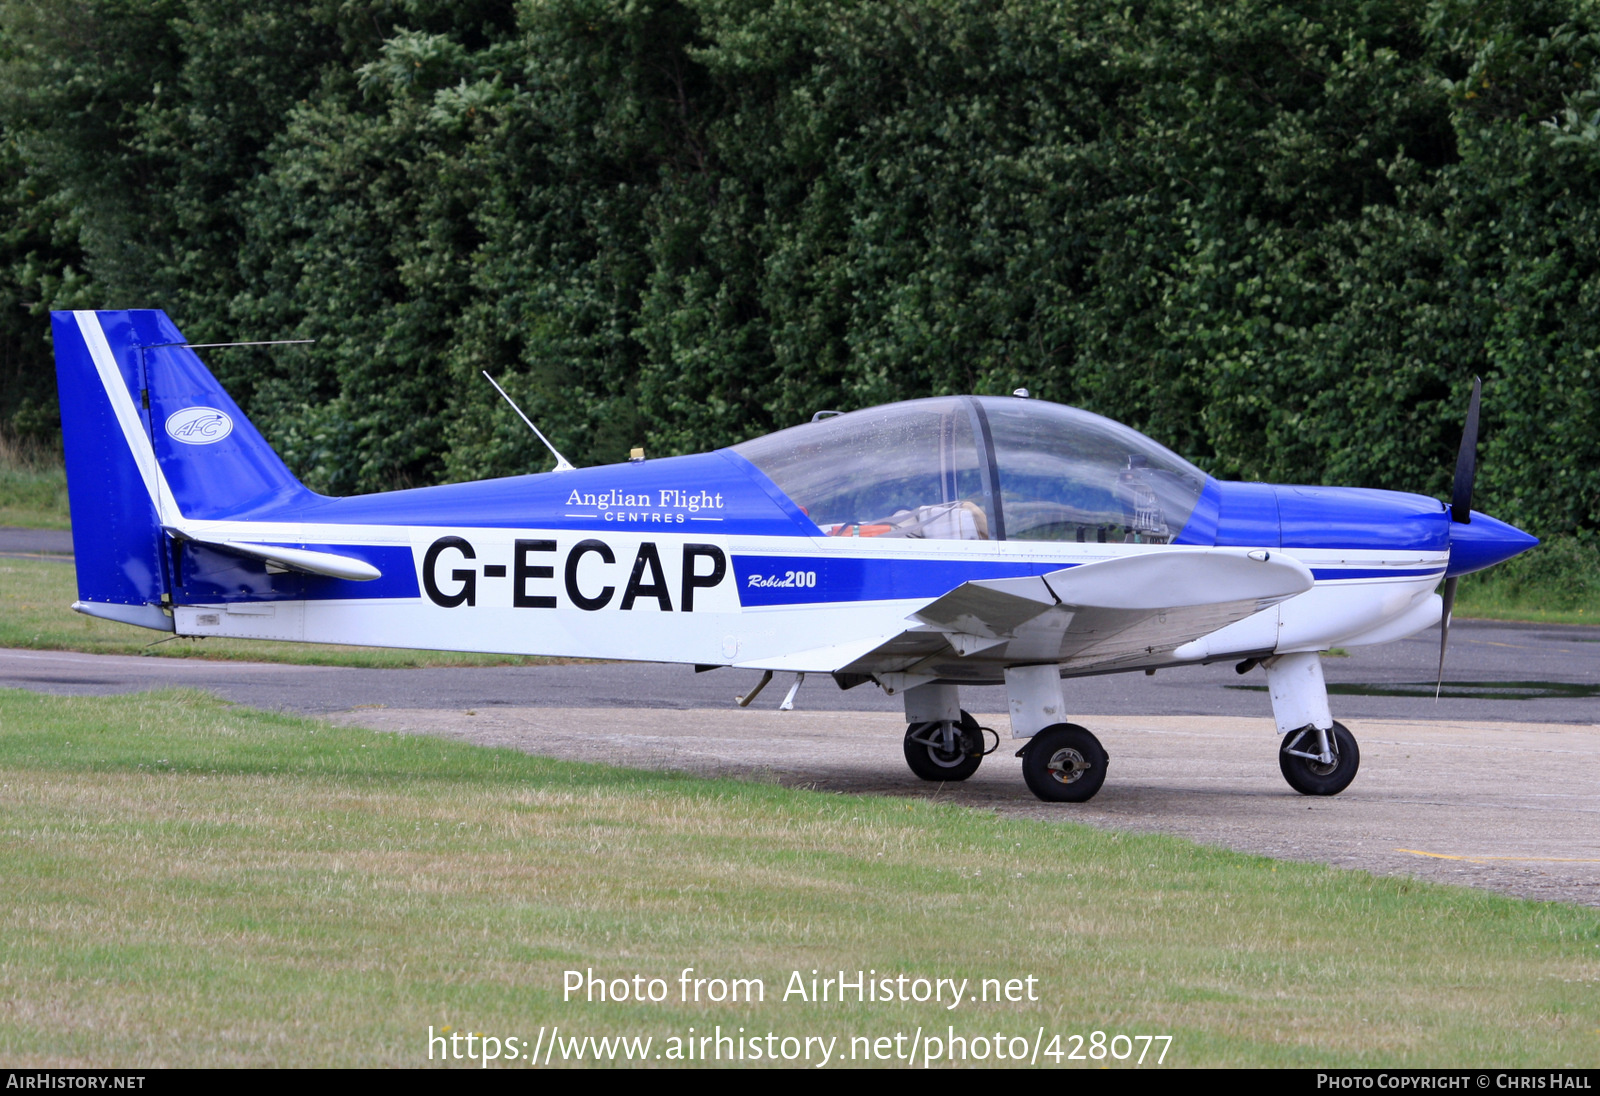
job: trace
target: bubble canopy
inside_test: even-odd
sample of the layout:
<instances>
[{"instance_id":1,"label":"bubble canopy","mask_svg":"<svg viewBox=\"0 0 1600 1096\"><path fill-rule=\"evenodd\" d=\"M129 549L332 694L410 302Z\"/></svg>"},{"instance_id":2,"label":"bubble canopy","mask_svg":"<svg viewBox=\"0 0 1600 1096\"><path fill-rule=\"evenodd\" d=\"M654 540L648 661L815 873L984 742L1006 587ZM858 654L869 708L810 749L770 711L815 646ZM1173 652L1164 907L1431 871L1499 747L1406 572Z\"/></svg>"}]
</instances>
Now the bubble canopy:
<instances>
[{"instance_id":1,"label":"bubble canopy","mask_svg":"<svg viewBox=\"0 0 1600 1096\"><path fill-rule=\"evenodd\" d=\"M1181 533L1206 483L1206 474L1137 431L1095 414L1045 401L1019 398L953 396L914 400L831 417L750 440L731 448L765 474L828 535L938 539L1169 543Z\"/></svg>"}]
</instances>

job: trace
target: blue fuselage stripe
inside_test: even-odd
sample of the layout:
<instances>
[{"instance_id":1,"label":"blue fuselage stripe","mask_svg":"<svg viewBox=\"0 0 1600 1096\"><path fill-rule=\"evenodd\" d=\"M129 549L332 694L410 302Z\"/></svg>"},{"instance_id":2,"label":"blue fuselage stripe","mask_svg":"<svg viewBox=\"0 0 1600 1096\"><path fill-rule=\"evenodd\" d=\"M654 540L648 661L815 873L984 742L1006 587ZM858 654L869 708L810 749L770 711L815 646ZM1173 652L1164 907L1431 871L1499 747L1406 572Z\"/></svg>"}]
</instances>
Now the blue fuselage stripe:
<instances>
[{"instance_id":1,"label":"blue fuselage stripe","mask_svg":"<svg viewBox=\"0 0 1600 1096\"><path fill-rule=\"evenodd\" d=\"M928 598L937 598L967 581L1041 575L1078 565L1060 562L957 561L920 559L796 556L734 555L733 562L741 602L745 607ZM1442 576L1443 566L1419 568L1324 567L1312 569L1315 580L1329 581Z\"/></svg>"},{"instance_id":2,"label":"blue fuselage stripe","mask_svg":"<svg viewBox=\"0 0 1600 1096\"><path fill-rule=\"evenodd\" d=\"M1007 562L1003 561L841 557L811 555L801 556L734 555L733 564L741 602L745 607L859 601L937 598L967 581L1041 575L1072 565L1058 562Z\"/></svg>"},{"instance_id":3,"label":"blue fuselage stripe","mask_svg":"<svg viewBox=\"0 0 1600 1096\"><path fill-rule=\"evenodd\" d=\"M1414 578L1431 576L1444 577L1444 566L1440 566L1417 569L1406 569L1330 568L1312 568L1313 577L1319 582L1343 580L1384 578Z\"/></svg>"}]
</instances>

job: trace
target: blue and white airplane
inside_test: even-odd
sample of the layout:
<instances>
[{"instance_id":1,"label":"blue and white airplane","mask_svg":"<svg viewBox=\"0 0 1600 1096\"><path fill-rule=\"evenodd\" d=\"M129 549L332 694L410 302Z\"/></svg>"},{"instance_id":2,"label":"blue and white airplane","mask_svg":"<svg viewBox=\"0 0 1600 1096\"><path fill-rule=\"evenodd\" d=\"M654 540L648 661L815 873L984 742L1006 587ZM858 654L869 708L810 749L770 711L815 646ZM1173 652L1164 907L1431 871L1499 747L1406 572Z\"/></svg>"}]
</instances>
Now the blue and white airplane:
<instances>
[{"instance_id":1,"label":"blue and white airplane","mask_svg":"<svg viewBox=\"0 0 1600 1096\"><path fill-rule=\"evenodd\" d=\"M1457 578L1533 547L1535 538L1469 508L1478 410L1475 386L1452 504L1394 491L1220 482L1134 430L1084 411L1018 396L933 398L833 415L710 453L573 470L561 459L556 472L344 498L305 489L252 426L162 311L57 311L53 323L81 613L187 636L216 636L730 666L779 673L831 675L842 689L870 683L904 698L907 764L924 780L965 780L993 748L959 701L960 685L1004 683L1027 786L1045 801L1087 801L1106 779L1107 754L1090 731L1068 722L1062 678L1224 661L1265 669L1287 782L1302 794L1335 795L1351 783L1360 761L1356 740L1331 716L1319 654L1329 649L1394 641L1447 620Z\"/></svg>"}]
</instances>

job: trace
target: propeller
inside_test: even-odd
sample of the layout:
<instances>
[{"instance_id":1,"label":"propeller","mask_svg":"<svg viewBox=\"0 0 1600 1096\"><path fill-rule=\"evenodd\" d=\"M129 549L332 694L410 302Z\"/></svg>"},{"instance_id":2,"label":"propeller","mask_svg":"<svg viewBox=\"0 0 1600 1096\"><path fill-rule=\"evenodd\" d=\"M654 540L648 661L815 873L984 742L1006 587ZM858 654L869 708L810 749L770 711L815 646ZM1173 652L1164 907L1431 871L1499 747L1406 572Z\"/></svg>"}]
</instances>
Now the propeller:
<instances>
[{"instance_id":1,"label":"propeller","mask_svg":"<svg viewBox=\"0 0 1600 1096\"><path fill-rule=\"evenodd\" d=\"M1475 376L1457 460L1452 491L1451 518L1453 523L1471 524L1471 505L1476 469L1476 457L1481 389L1481 379ZM1441 641L1436 696L1436 702L1442 692L1442 679L1451 617L1459 576L1446 578L1442 594Z\"/></svg>"}]
</instances>

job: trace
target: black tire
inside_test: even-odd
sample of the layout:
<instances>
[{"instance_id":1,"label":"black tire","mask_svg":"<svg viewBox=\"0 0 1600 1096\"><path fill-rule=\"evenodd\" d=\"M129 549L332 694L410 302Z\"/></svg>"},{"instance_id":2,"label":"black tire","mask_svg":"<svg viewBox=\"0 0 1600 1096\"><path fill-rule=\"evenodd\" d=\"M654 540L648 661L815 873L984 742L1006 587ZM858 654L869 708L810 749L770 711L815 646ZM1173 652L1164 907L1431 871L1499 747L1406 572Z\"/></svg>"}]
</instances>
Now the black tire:
<instances>
[{"instance_id":1,"label":"black tire","mask_svg":"<svg viewBox=\"0 0 1600 1096\"><path fill-rule=\"evenodd\" d=\"M1057 724L1046 728L1032 737L1022 754L1023 775L1029 789L1040 799L1049 802L1087 802L1099 791L1105 780L1108 768L1108 755L1096 737L1085 728L1071 724Z\"/></svg>"},{"instance_id":2,"label":"black tire","mask_svg":"<svg viewBox=\"0 0 1600 1096\"><path fill-rule=\"evenodd\" d=\"M903 744L905 758L911 771L922 779L935 782L960 781L967 779L977 771L984 755L983 735L975 719L963 710L956 731L955 750L950 752L917 737L928 734L938 740L940 727L938 723L909 724Z\"/></svg>"},{"instance_id":3,"label":"black tire","mask_svg":"<svg viewBox=\"0 0 1600 1096\"><path fill-rule=\"evenodd\" d=\"M1324 765L1311 760L1286 753L1285 748L1295 741L1300 732L1291 732L1283 737L1279 754L1280 768L1287 783L1296 791L1304 795L1329 796L1338 794L1347 788L1356 776L1360 761L1359 748L1353 736L1345 726L1335 721L1332 728L1335 762L1331 765ZM1305 735L1306 741L1299 743L1298 748L1314 753L1315 736L1311 733Z\"/></svg>"}]
</instances>

